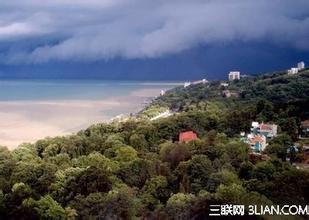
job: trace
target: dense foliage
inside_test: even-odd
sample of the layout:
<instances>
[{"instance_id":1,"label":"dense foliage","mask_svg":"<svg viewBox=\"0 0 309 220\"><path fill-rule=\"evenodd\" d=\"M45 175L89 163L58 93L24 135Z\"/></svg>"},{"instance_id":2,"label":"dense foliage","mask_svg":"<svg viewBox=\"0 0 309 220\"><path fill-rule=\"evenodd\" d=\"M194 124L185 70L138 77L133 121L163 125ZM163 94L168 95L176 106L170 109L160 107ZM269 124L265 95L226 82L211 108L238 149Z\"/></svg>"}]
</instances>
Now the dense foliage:
<instances>
[{"instance_id":1,"label":"dense foliage","mask_svg":"<svg viewBox=\"0 0 309 220\"><path fill-rule=\"evenodd\" d=\"M308 117L309 77L308 71L296 76L275 75L246 78L231 84L229 89L239 92L239 97L222 97L221 93L223 89L219 82L195 85L188 88L176 88L154 102L155 108L170 108L178 111L173 116L153 121L137 118L132 118L123 122L94 125L74 135L64 137L48 138L39 141L34 144L23 144L13 151L9 151L4 147L0 147L0 219L131 219L135 218L160 219L204 219L208 216L209 204L309 204L309 170L297 169L286 161L287 149L297 138L299 122ZM267 148L267 155L253 155L246 144L239 141L238 132L249 130L251 120L275 121L280 125L281 134L273 140ZM200 139L186 143L178 143L178 133L187 130L194 130ZM301 163L300 152L293 158ZM152 116L151 109L146 111Z\"/></svg>"}]
</instances>

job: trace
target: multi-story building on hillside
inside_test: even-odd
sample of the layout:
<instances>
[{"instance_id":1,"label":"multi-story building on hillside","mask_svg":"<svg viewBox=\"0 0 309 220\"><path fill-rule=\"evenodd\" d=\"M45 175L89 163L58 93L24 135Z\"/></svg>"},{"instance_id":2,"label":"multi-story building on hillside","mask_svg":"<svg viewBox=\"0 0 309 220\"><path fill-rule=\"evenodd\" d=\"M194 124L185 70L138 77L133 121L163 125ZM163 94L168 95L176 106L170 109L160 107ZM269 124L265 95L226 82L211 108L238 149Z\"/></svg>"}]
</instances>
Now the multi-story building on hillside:
<instances>
[{"instance_id":1,"label":"multi-story building on hillside","mask_svg":"<svg viewBox=\"0 0 309 220\"><path fill-rule=\"evenodd\" d=\"M228 77L230 81L237 80L241 79L240 78L240 72L238 71L231 71L230 73L229 71Z\"/></svg>"},{"instance_id":2,"label":"multi-story building on hillside","mask_svg":"<svg viewBox=\"0 0 309 220\"><path fill-rule=\"evenodd\" d=\"M298 70L302 70L305 69L305 63L302 61L298 63L297 66Z\"/></svg>"}]
</instances>

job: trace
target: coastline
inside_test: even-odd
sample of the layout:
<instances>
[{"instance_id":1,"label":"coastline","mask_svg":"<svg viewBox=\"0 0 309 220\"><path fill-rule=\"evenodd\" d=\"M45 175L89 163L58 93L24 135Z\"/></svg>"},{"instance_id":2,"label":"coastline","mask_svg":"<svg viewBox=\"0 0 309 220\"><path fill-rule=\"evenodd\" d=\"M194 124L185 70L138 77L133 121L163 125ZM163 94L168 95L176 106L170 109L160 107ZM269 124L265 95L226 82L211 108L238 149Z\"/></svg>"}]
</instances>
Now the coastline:
<instances>
[{"instance_id":1,"label":"coastline","mask_svg":"<svg viewBox=\"0 0 309 220\"><path fill-rule=\"evenodd\" d=\"M160 94L160 90L143 88L131 92L127 95L117 96L99 100L38 100L16 101L0 101L0 145L5 146L12 150L21 144L28 142L32 143L40 139L47 137L67 135L72 134L93 124L106 122L119 115L123 114L136 113L144 107L143 102Z\"/></svg>"}]
</instances>

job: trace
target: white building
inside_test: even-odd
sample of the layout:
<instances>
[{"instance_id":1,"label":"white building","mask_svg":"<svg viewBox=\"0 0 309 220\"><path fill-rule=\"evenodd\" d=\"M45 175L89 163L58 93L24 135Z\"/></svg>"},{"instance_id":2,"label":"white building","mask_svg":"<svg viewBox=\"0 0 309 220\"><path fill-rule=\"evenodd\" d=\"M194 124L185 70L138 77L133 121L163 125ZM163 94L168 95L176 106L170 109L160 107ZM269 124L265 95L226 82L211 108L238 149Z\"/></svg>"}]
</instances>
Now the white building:
<instances>
[{"instance_id":1,"label":"white building","mask_svg":"<svg viewBox=\"0 0 309 220\"><path fill-rule=\"evenodd\" d=\"M277 133L278 129L278 126L275 124L266 124L262 122L259 127L259 133L264 135L265 137L270 138L276 137L278 132Z\"/></svg>"},{"instance_id":2,"label":"white building","mask_svg":"<svg viewBox=\"0 0 309 220\"><path fill-rule=\"evenodd\" d=\"M298 68L294 68L294 67L288 70L288 75L292 75L297 74L299 69Z\"/></svg>"},{"instance_id":3,"label":"white building","mask_svg":"<svg viewBox=\"0 0 309 220\"><path fill-rule=\"evenodd\" d=\"M162 97L165 93L165 91L163 90L161 90L160 94Z\"/></svg>"},{"instance_id":4,"label":"white building","mask_svg":"<svg viewBox=\"0 0 309 220\"><path fill-rule=\"evenodd\" d=\"M227 83L220 83L220 86L227 87L230 85Z\"/></svg>"},{"instance_id":5,"label":"white building","mask_svg":"<svg viewBox=\"0 0 309 220\"><path fill-rule=\"evenodd\" d=\"M240 78L240 72L238 71L231 71L228 76L230 81L237 80L241 79Z\"/></svg>"},{"instance_id":6,"label":"white building","mask_svg":"<svg viewBox=\"0 0 309 220\"><path fill-rule=\"evenodd\" d=\"M184 84L184 88L185 88L191 85L191 82L185 82Z\"/></svg>"},{"instance_id":7,"label":"white building","mask_svg":"<svg viewBox=\"0 0 309 220\"><path fill-rule=\"evenodd\" d=\"M259 126L259 122L252 122L251 126L253 127L251 128L258 128Z\"/></svg>"},{"instance_id":8,"label":"white building","mask_svg":"<svg viewBox=\"0 0 309 220\"><path fill-rule=\"evenodd\" d=\"M297 65L298 70L302 70L305 69L305 64L302 60L302 62L299 62Z\"/></svg>"},{"instance_id":9,"label":"white building","mask_svg":"<svg viewBox=\"0 0 309 220\"><path fill-rule=\"evenodd\" d=\"M200 80L198 80L191 83L194 85L199 84L203 84L208 83L208 80L204 79Z\"/></svg>"},{"instance_id":10,"label":"white building","mask_svg":"<svg viewBox=\"0 0 309 220\"><path fill-rule=\"evenodd\" d=\"M248 134L247 137L249 143L252 150L256 152L259 152L264 151L264 150L268 144L267 145L266 137L264 135L256 134L258 135Z\"/></svg>"}]
</instances>

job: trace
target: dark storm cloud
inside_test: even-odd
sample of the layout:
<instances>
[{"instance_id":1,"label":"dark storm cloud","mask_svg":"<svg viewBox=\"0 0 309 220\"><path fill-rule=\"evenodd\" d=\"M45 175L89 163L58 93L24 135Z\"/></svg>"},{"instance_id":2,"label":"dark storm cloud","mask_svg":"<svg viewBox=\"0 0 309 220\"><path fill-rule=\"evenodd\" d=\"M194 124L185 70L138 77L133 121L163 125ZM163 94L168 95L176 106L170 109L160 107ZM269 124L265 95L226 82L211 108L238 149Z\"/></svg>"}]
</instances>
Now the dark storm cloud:
<instances>
[{"instance_id":1,"label":"dark storm cloud","mask_svg":"<svg viewBox=\"0 0 309 220\"><path fill-rule=\"evenodd\" d=\"M8 45L8 50L2 53L2 59L7 62L16 63L22 62L39 63L54 60L84 61L105 60L117 57L128 58L152 58L175 53L200 45L232 44L234 42L267 42L278 46L303 50L309 50L309 0L303 0L292 1L288 0L190 0L93 0L32 0L14 1L0 0L0 44ZM33 44L37 41L41 42L29 50L13 49L15 44L21 41L28 41ZM51 43L49 36L59 36L57 43Z\"/></svg>"}]
</instances>

